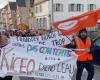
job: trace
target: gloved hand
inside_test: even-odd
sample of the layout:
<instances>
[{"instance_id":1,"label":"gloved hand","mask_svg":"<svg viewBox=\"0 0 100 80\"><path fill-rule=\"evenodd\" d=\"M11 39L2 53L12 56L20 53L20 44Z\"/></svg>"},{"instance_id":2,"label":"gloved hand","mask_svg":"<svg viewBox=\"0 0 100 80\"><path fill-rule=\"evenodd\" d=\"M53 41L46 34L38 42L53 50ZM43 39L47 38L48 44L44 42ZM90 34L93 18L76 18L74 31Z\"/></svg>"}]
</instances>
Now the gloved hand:
<instances>
[{"instance_id":1,"label":"gloved hand","mask_svg":"<svg viewBox=\"0 0 100 80\"><path fill-rule=\"evenodd\" d=\"M88 48L84 50L87 52L85 53L89 53L90 51L90 49Z\"/></svg>"}]
</instances>

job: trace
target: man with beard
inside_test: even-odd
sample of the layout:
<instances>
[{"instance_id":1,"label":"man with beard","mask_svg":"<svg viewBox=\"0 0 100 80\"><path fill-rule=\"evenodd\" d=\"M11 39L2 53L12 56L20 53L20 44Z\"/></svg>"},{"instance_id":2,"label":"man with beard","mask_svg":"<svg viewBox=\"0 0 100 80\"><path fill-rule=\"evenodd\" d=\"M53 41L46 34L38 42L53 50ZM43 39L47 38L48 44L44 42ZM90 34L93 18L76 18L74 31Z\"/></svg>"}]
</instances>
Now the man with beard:
<instances>
[{"instance_id":1,"label":"man with beard","mask_svg":"<svg viewBox=\"0 0 100 80\"><path fill-rule=\"evenodd\" d=\"M83 29L79 31L78 37L75 37L73 40L73 44L69 44L68 43L67 48L77 48L75 49L74 49L76 53L78 56L77 63L77 67L76 80L81 80L81 78L84 68L87 70L88 74L87 80L92 80L94 75L94 71L93 58L91 51L91 43L92 43L90 38L88 34L86 29Z\"/></svg>"}]
</instances>

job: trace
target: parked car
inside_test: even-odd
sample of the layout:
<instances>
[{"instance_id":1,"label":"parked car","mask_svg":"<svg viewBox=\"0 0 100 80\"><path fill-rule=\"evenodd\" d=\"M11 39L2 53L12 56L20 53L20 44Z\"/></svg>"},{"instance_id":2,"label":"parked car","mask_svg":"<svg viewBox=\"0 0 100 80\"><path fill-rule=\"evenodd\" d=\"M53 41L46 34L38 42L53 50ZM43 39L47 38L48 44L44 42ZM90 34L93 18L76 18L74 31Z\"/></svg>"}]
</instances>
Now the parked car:
<instances>
[{"instance_id":1,"label":"parked car","mask_svg":"<svg viewBox=\"0 0 100 80\"><path fill-rule=\"evenodd\" d=\"M95 64L100 66L100 36L97 36L94 40L93 38L92 47L92 51L94 58L94 60Z\"/></svg>"}]
</instances>

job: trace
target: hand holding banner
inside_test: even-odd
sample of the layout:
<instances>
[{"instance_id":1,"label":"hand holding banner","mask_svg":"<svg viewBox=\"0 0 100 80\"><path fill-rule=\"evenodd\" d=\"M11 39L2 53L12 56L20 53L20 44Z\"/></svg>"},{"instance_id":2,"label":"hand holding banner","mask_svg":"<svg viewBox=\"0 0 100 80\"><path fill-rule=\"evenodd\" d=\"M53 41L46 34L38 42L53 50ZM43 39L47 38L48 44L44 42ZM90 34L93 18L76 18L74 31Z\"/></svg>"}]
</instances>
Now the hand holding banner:
<instances>
[{"instance_id":1,"label":"hand holding banner","mask_svg":"<svg viewBox=\"0 0 100 80\"><path fill-rule=\"evenodd\" d=\"M1 50L2 53L0 57L0 67L1 71L5 72L5 75L14 75L25 76L43 78L49 79L62 80L71 80L71 78L74 72L76 65L76 60L77 58L75 54L72 50L68 49L61 48L57 47L51 47L40 45L34 45L33 43L19 42L15 42L13 43L12 44L12 48L6 48L6 47Z\"/></svg>"}]
</instances>

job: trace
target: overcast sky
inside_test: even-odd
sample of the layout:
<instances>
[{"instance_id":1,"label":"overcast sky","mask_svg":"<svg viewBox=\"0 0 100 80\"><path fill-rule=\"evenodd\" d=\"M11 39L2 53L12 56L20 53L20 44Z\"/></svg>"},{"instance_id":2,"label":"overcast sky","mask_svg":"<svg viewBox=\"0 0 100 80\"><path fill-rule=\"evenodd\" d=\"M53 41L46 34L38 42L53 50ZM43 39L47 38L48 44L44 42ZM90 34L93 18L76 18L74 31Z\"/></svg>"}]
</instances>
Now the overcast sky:
<instances>
[{"instance_id":1,"label":"overcast sky","mask_svg":"<svg viewBox=\"0 0 100 80\"><path fill-rule=\"evenodd\" d=\"M15 0L0 0L0 9L4 7L8 2L9 1L17 1Z\"/></svg>"}]
</instances>

